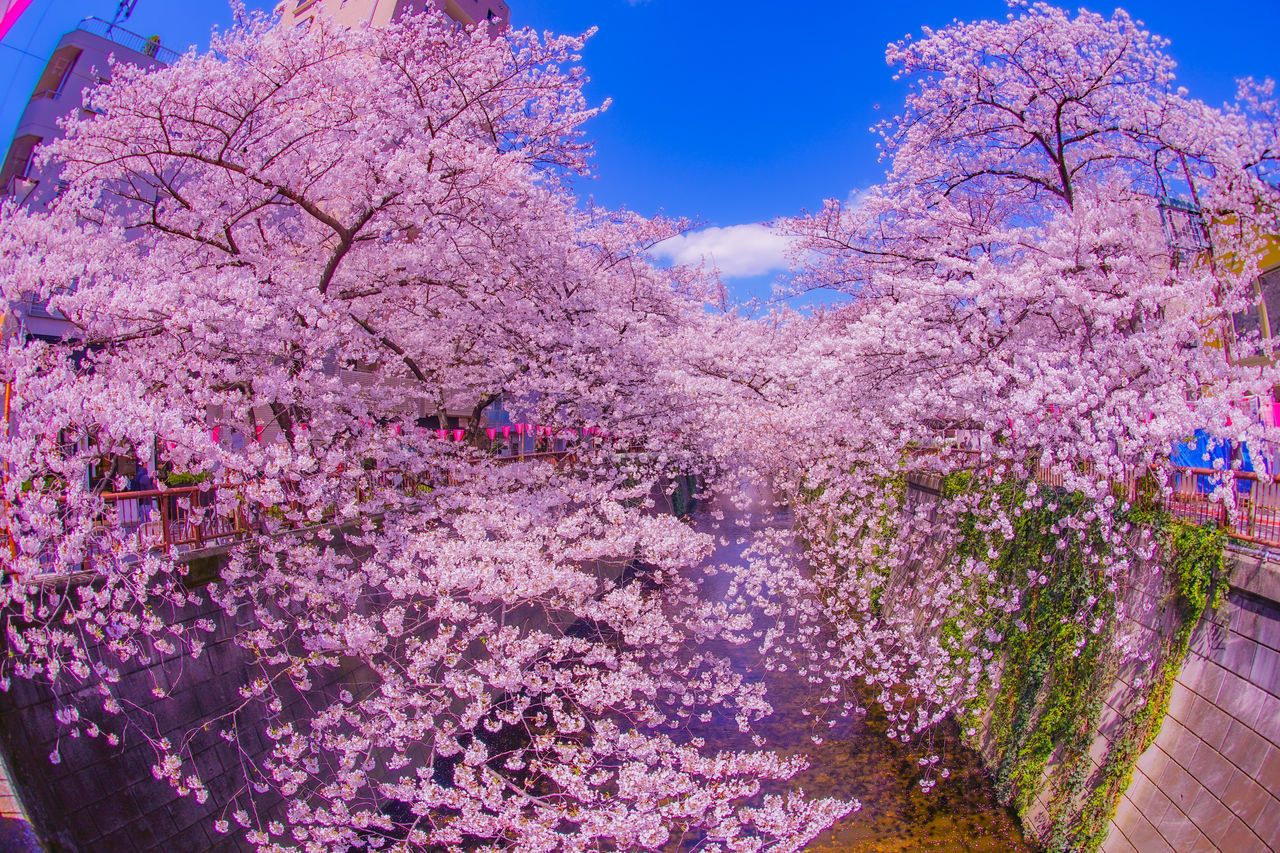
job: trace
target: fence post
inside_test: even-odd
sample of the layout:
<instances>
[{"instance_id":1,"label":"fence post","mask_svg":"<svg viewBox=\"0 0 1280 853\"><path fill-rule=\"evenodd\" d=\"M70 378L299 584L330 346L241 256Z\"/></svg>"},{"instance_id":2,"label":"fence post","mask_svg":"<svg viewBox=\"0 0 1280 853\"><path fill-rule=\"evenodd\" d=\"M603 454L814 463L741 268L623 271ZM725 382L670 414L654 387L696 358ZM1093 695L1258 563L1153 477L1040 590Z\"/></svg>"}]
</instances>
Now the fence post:
<instances>
[{"instance_id":1,"label":"fence post","mask_svg":"<svg viewBox=\"0 0 1280 853\"><path fill-rule=\"evenodd\" d=\"M190 494L188 498L190 506L189 511L189 516L192 520L193 537L196 548L203 544L203 528L205 523L205 509L203 495L198 486Z\"/></svg>"},{"instance_id":2,"label":"fence post","mask_svg":"<svg viewBox=\"0 0 1280 853\"><path fill-rule=\"evenodd\" d=\"M169 499L166 494L161 493L158 498L161 522L161 545L166 551L170 544L169 523L169 510L168 512Z\"/></svg>"}]
</instances>

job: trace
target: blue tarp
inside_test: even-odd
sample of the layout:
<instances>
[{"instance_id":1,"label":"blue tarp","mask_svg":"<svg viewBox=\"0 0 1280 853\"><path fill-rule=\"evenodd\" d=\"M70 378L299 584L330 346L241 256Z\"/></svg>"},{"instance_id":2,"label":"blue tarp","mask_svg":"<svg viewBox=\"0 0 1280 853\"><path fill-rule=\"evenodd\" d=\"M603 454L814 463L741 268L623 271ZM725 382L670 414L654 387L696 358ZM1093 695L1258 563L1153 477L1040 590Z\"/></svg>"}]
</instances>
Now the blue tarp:
<instances>
[{"instance_id":1,"label":"blue tarp","mask_svg":"<svg viewBox=\"0 0 1280 853\"><path fill-rule=\"evenodd\" d=\"M1231 465L1233 443L1225 440L1211 442L1208 432L1203 429L1197 429L1194 438L1175 445L1170 456L1172 463L1178 466L1196 468L1216 468L1229 469ZM1255 471L1247 444L1242 444L1240 448L1241 454L1241 470L1251 472ZM1214 485L1208 476L1198 476L1197 490L1204 495L1213 491ZM1251 492L1252 481L1245 480L1237 483L1237 490L1244 493Z\"/></svg>"}]
</instances>

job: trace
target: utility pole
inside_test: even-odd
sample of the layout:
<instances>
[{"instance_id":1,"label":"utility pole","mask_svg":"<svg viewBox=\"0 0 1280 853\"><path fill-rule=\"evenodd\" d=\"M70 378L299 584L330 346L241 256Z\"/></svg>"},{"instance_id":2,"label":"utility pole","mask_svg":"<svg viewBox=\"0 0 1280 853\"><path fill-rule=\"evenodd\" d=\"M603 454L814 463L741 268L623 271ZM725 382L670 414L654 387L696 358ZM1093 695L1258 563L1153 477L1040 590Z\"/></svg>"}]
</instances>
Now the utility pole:
<instances>
[{"instance_id":1,"label":"utility pole","mask_svg":"<svg viewBox=\"0 0 1280 853\"><path fill-rule=\"evenodd\" d=\"M138 0L119 0L117 9L108 27L108 36L113 30L115 25L127 20L131 15Z\"/></svg>"}]
</instances>

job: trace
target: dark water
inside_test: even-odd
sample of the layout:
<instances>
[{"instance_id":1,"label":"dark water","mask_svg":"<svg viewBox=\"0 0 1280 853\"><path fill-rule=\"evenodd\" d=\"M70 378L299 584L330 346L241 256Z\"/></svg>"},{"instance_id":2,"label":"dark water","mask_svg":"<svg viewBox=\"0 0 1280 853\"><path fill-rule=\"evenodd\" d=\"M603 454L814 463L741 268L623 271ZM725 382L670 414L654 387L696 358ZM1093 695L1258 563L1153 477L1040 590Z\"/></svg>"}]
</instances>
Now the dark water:
<instances>
[{"instance_id":1,"label":"dark water","mask_svg":"<svg viewBox=\"0 0 1280 853\"><path fill-rule=\"evenodd\" d=\"M750 646L722 649L744 676L765 682L775 713L754 728L767 739L767 747L789 755L801 754L808 758L809 768L785 784L765 789L767 794L801 787L810 796L860 800L862 808L844 818L805 849L814 853L893 853L900 851L1030 851L1016 820L995 801L990 782L983 775L978 755L962 745L954 723L938 727L927 750L923 745L898 743L886 737L883 719L872 702L867 714L841 720L833 729L803 714L807 692L805 683L796 675L766 670L758 652ZM951 774L927 792L920 789L921 770L918 759L937 751ZM728 534L730 544L721 546L713 558L722 564L740 560L742 545L734 544L735 532L719 528L706 516L699 516L695 525L703 531ZM750 749L751 745L729 720L707 733L708 744ZM811 734L824 738L820 746L811 742ZM769 524L787 523L785 518L773 518Z\"/></svg>"}]
</instances>

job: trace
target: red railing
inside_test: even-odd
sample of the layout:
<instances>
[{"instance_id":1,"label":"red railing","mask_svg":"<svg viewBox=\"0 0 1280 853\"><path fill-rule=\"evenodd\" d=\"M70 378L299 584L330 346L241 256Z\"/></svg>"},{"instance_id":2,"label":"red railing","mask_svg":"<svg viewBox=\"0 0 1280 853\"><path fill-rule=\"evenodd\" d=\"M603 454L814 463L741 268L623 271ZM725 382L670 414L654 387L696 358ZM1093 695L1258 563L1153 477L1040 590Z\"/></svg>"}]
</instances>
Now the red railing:
<instances>
[{"instance_id":1,"label":"red railing","mask_svg":"<svg viewBox=\"0 0 1280 853\"><path fill-rule=\"evenodd\" d=\"M107 492L100 495L111 509L102 523L105 528L122 534L139 536L152 547L166 550L173 547L188 551L228 544L267 527L273 514L283 528L295 524L289 519L304 517L304 507L291 502L276 506L256 505L242 499L234 500L232 514L217 510L219 490L236 489L232 484L217 486L184 486L142 491ZM370 471L356 484L357 494L362 498L373 490L389 488L411 494L423 487L456 485L455 478L447 474L431 478L394 471ZM571 450L497 457L497 462L542 461L557 466L571 462L575 456Z\"/></svg>"},{"instance_id":2,"label":"red railing","mask_svg":"<svg viewBox=\"0 0 1280 853\"><path fill-rule=\"evenodd\" d=\"M252 529L244 508L237 506L230 517L214 511L217 498L217 487L183 486L160 490L106 493L101 496L114 509L114 516L106 522L108 526L140 537L158 547L167 548L173 546L196 549L241 537Z\"/></svg>"},{"instance_id":3,"label":"red railing","mask_svg":"<svg viewBox=\"0 0 1280 853\"><path fill-rule=\"evenodd\" d=\"M1195 524L1217 524L1233 538L1261 545L1280 548L1280 483L1247 471L1233 471L1230 480L1222 481L1223 472L1215 469L1166 465L1152 470L1156 489L1151 497L1174 517ZM1114 486L1127 500L1134 500L1146 474L1131 473ZM1060 471L1041 466L1036 471L1036 481L1049 486L1064 487L1064 479ZM961 447L918 450L924 454L963 454L972 458L982 455L984 451ZM960 467L972 468L971 462ZM1225 495L1218 489L1228 490ZM1233 502L1235 511L1229 508Z\"/></svg>"},{"instance_id":4,"label":"red railing","mask_svg":"<svg viewBox=\"0 0 1280 853\"><path fill-rule=\"evenodd\" d=\"M272 508L237 501L232 516L214 511L219 487L184 486L158 490L106 493L102 495L115 512L104 524L121 532L141 536L155 547L191 550L226 544L264 528ZM1155 470L1157 491L1152 497L1175 517L1196 524L1214 523L1224 528L1230 536L1243 541L1280 548L1280 483L1250 472L1236 471L1232 479L1220 487L1230 490L1236 509L1232 514L1219 489L1219 470L1166 466ZM456 484L449 474L433 478L383 471L370 473L357 487L362 496L374 488L391 488L408 492L421 488ZM502 457L497 461L541 460L557 465L573 460L573 453L565 451ZM1036 481L1048 486L1063 487L1062 473L1042 466L1037 470ZM1117 484L1119 492L1131 501L1137 496L1141 477L1132 474ZM949 448L938 451L977 457L983 452L965 448ZM293 508L301 517L302 508L284 504L276 517L285 518ZM1158 488L1163 483L1169 486L1168 494Z\"/></svg>"}]
</instances>

